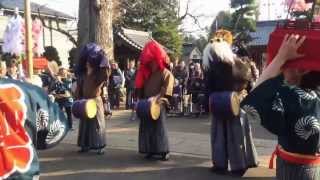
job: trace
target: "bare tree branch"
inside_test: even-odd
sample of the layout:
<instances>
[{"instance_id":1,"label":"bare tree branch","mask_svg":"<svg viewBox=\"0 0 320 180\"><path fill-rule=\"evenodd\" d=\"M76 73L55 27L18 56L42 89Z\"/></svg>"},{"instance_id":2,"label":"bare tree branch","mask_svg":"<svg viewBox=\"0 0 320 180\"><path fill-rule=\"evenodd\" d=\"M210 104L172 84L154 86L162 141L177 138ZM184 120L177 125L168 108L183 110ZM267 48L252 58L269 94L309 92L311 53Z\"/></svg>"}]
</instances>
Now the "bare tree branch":
<instances>
[{"instance_id":1,"label":"bare tree branch","mask_svg":"<svg viewBox=\"0 0 320 180\"><path fill-rule=\"evenodd\" d=\"M204 30L205 30L205 28L201 26L199 19L197 17L190 14L188 14L189 17L193 19L194 23L198 26L199 29Z\"/></svg>"},{"instance_id":2,"label":"bare tree branch","mask_svg":"<svg viewBox=\"0 0 320 180\"><path fill-rule=\"evenodd\" d=\"M41 16L40 10L38 8L38 13L39 19L40 19L42 23L45 28L51 29L60 33L68 37L69 40L77 47L78 47L78 43L76 39L67 31L63 29L60 27L59 18L57 15L55 18L56 28L48 25L45 23L45 19Z\"/></svg>"},{"instance_id":3,"label":"bare tree branch","mask_svg":"<svg viewBox=\"0 0 320 180\"><path fill-rule=\"evenodd\" d=\"M189 9L190 1L192 0L188 0L186 10L184 14L185 15L180 16L179 19L181 21L186 18L189 14Z\"/></svg>"},{"instance_id":4,"label":"bare tree branch","mask_svg":"<svg viewBox=\"0 0 320 180\"><path fill-rule=\"evenodd\" d=\"M202 27L200 22L199 19L200 17L204 17L206 15L202 14L198 15L194 15L190 13L190 4L191 0L188 0L187 3L187 5L185 13L181 16L179 18L180 21L182 21L188 17L190 17L192 19L196 26L198 26L199 30L200 31L206 30L205 29L205 27Z\"/></svg>"}]
</instances>

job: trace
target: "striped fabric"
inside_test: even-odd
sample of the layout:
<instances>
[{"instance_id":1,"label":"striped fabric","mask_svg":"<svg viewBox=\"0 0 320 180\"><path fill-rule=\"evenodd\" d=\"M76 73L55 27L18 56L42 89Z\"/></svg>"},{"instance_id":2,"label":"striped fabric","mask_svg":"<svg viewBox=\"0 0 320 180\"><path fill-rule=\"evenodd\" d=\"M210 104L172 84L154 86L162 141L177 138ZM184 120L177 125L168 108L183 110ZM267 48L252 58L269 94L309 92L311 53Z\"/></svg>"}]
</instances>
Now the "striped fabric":
<instances>
[{"instance_id":1,"label":"striped fabric","mask_svg":"<svg viewBox=\"0 0 320 180\"><path fill-rule=\"evenodd\" d=\"M320 180L320 166L308 165L298 165L289 163L285 161L279 157L277 157L277 165L276 174L277 180Z\"/></svg>"},{"instance_id":2,"label":"striped fabric","mask_svg":"<svg viewBox=\"0 0 320 180\"><path fill-rule=\"evenodd\" d=\"M254 144L251 130L251 126L249 122L251 120L245 111L241 110L240 114L240 118L236 117L232 119L228 118L217 117L214 113L212 117L211 132L211 142L212 158L212 162L215 167L227 170L229 166L231 171L242 170L246 170L249 168L258 167L258 156Z\"/></svg>"}]
</instances>

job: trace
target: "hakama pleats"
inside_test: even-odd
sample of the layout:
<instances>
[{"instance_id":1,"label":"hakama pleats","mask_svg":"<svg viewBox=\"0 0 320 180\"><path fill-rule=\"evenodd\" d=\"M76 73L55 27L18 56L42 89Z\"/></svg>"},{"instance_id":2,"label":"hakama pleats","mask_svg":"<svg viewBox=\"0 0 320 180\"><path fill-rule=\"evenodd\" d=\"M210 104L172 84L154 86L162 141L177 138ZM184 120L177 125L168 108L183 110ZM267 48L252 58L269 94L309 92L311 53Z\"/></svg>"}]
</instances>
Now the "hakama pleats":
<instances>
[{"instance_id":1,"label":"hakama pleats","mask_svg":"<svg viewBox=\"0 0 320 180\"><path fill-rule=\"evenodd\" d=\"M95 118L91 119L80 119L79 127L78 146L83 147L81 148L97 149L101 149L105 147L106 145L106 128L105 121L104 108L102 99L99 97L95 99L97 104L97 114Z\"/></svg>"},{"instance_id":2,"label":"hakama pleats","mask_svg":"<svg viewBox=\"0 0 320 180\"><path fill-rule=\"evenodd\" d=\"M169 144L168 133L166 125L166 120L167 116L166 114L166 110L162 105L161 109L161 113L160 116L158 120L152 120L151 117L140 117L139 134L139 152L145 154L164 154L169 153Z\"/></svg>"},{"instance_id":3,"label":"hakama pleats","mask_svg":"<svg viewBox=\"0 0 320 180\"><path fill-rule=\"evenodd\" d=\"M256 150L253 141L251 127L244 111L241 111L240 116L232 118L228 117L215 116L213 113L211 128L211 137L212 159L213 165L218 168L224 169L228 170L229 166L231 171L241 170L245 170L251 167L256 167L258 164L258 158Z\"/></svg>"}]
</instances>

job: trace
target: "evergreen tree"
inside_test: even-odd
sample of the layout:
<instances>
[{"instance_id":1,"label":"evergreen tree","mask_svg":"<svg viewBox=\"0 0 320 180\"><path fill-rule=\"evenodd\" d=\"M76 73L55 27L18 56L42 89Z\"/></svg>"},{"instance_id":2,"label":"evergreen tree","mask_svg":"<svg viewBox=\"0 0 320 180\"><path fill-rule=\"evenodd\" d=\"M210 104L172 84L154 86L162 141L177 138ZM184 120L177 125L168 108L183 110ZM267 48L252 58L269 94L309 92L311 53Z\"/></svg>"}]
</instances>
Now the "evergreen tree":
<instances>
[{"instance_id":1,"label":"evergreen tree","mask_svg":"<svg viewBox=\"0 0 320 180\"><path fill-rule=\"evenodd\" d=\"M232 16L232 14L228 11L220 11L217 15L210 28L209 35L209 37L212 37L212 35L216 30L221 29L225 29L231 31L233 31Z\"/></svg>"},{"instance_id":2,"label":"evergreen tree","mask_svg":"<svg viewBox=\"0 0 320 180\"><path fill-rule=\"evenodd\" d=\"M235 32L250 31L255 31L256 27L256 17L257 5L255 0L232 0L231 2L231 6L235 11L236 12L232 13L232 19L233 29Z\"/></svg>"},{"instance_id":3,"label":"evergreen tree","mask_svg":"<svg viewBox=\"0 0 320 180\"><path fill-rule=\"evenodd\" d=\"M130 28L138 30L147 31L153 32L153 38L172 51L173 51L173 56L178 57L181 53L183 39L179 31L179 25L181 24L181 20L178 14L178 9L179 5L177 0L119 0L119 8L121 12L121 16L116 20L115 24L123 27Z\"/></svg>"},{"instance_id":4,"label":"evergreen tree","mask_svg":"<svg viewBox=\"0 0 320 180\"><path fill-rule=\"evenodd\" d=\"M246 45L251 41L252 41L252 37L250 36L250 32L254 32L256 29L257 9L257 5L256 0L231 0L231 7L233 10L231 14L229 11L223 11L219 12L212 24L209 34L210 38L214 32L218 29L224 29L229 30L233 33L234 37L234 43L235 49L244 52L244 49L246 49ZM243 54L245 53L240 53Z\"/></svg>"}]
</instances>

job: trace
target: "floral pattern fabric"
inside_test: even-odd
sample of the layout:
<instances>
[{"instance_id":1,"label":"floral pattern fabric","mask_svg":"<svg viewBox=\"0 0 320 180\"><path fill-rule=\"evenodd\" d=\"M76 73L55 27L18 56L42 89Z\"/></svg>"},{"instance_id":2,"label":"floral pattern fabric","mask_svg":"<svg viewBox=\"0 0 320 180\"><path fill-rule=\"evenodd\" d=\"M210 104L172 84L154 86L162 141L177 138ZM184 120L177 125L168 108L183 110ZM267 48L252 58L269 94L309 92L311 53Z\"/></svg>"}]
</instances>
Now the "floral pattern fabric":
<instances>
[{"instance_id":1,"label":"floral pattern fabric","mask_svg":"<svg viewBox=\"0 0 320 180\"><path fill-rule=\"evenodd\" d=\"M0 179L31 179L39 174L39 164L37 155L34 149L39 148L43 149L51 147L55 145L61 141L65 135L68 129L64 115L60 111L57 105L53 104L44 93L43 90L35 86L20 82L8 79L0 79Z\"/></svg>"},{"instance_id":2,"label":"floral pattern fabric","mask_svg":"<svg viewBox=\"0 0 320 180\"><path fill-rule=\"evenodd\" d=\"M24 128L26 117L26 112L27 108L24 102L24 95L20 88L14 85L9 85L0 87L0 147L0 151L1 155L0 157L2 164L0 164L0 177L6 178L16 171L22 172L26 172L30 167L33 157L33 151L30 138Z\"/></svg>"}]
</instances>

